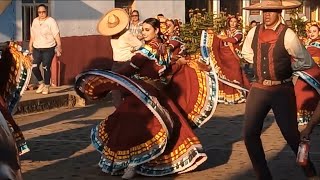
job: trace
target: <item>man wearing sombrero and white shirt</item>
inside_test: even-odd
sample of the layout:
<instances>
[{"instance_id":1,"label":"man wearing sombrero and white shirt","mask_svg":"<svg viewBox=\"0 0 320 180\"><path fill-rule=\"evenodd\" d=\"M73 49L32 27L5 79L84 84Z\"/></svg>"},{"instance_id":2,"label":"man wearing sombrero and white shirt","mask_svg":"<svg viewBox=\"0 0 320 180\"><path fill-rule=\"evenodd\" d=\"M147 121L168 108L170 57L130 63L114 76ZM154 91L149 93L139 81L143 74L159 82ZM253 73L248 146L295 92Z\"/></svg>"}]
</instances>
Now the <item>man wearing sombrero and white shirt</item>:
<instances>
[{"instance_id":1,"label":"man wearing sombrero and white shirt","mask_svg":"<svg viewBox=\"0 0 320 180\"><path fill-rule=\"evenodd\" d=\"M98 23L97 27L97 31L101 34L107 36L111 36L111 44L113 52L113 59L112 72L120 68L125 64L129 62L134 54L134 51L138 50L143 44L141 41L128 30L129 20L129 16L124 9L114 8L103 16ZM120 91L112 91L113 102L116 107L120 104L122 97Z\"/></svg>"},{"instance_id":2,"label":"man wearing sombrero and white shirt","mask_svg":"<svg viewBox=\"0 0 320 180\"><path fill-rule=\"evenodd\" d=\"M260 3L244 8L250 10L263 10L263 24L256 26L249 31L242 48L242 52L244 59L253 64L256 81L252 86L247 99L245 111L244 136L244 141L254 169L258 178L262 180L271 180L272 176L267 164L264 151L260 137L264 119L269 111L272 109L277 123L280 129L282 134L293 151L296 155L298 150L300 139L297 121L297 115L296 102L294 88L291 78L293 71L309 69L315 65L314 61L299 40L295 33L281 22L281 13L283 9L297 8L302 4L298 1L270 0L262 0ZM312 178L316 178L316 171L309 158L307 166L302 167L306 176Z\"/></svg>"}]
</instances>

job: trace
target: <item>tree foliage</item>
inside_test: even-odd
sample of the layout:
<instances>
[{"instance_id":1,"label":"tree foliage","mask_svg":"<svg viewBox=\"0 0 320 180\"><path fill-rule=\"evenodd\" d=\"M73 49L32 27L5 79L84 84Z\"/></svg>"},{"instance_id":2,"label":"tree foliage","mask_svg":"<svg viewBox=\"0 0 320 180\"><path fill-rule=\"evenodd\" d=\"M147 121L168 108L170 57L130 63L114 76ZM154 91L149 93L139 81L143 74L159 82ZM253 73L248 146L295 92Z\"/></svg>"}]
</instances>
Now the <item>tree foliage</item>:
<instances>
[{"instance_id":1,"label":"tree foliage","mask_svg":"<svg viewBox=\"0 0 320 180\"><path fill-rule=\"evenodd\" d=\"M190 22L186 23L182 25L181 30L180 37L182 38L186 45L187 53L190 54L196 54L200 53L200 44L201 34L202 30L206 30L210 29L214 31L214 32L218 34L219 33L225 28L226 24L227 16L226 18L225 13L215 14L207 12L206 9L198 10L200 9L190 9L189 12Z\"/></svg>"}]
</instances>

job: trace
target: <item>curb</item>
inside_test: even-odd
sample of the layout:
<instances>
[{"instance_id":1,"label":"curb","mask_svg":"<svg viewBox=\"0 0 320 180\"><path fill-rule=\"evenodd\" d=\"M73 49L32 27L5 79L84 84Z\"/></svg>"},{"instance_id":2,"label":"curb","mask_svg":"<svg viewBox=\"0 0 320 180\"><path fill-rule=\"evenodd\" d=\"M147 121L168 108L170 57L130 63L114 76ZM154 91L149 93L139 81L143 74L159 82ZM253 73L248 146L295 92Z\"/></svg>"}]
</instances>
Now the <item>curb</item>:
<instances>
[{"instance_id":1,"label":"curb","mask_svg":"<svg viewBox=\"0 0 320 180\"><path fill-rule=\"evenodd\" d=\"M81 98L71 94L61 94L61 95L49 97L38 99L34 99L22 101L17 105L14 115L24 115L33 113L37 113L54 109L66 107L64 108L71 108L76 106L78 100L77 99Z\"/></svg>"},{"instance_id":2,"label":"curb","mask_svg":"<svg viewBox=\"0 0 320 180\"><path fill-rule=\"evenodd\" d=\"M97 102L97 101L94 101L86 100L77 95L75 91L73 90L69 90L69 89L68 85L67 87L62 87L54 89L53 88L53 92L48 95L45 95L45 96L37 94L33 91L27 91L16 107L16 108L14 112L14 116L27 115L49 111L63 108L67 108L84 107ZM111 101L111 94L108 94L107 96L98 101Z\"/></svg>"}]
</instances>

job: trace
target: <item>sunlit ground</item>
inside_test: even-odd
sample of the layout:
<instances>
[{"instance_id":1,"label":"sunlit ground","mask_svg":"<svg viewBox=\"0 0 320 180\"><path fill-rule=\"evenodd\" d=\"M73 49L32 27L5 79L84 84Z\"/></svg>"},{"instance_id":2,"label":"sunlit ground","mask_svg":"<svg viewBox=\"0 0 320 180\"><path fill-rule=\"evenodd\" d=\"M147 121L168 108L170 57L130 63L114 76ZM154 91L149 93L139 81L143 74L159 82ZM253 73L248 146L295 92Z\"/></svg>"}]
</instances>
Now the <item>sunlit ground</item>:
<instances>
[{"instance_id":1,"label":"sunlit ground","mask_svg":"<svg viewBox=\"0 0 320 180\"><path fill-rule=\"evenodd\" d=\"M32 151L22 157L22 168L25 180L50 179L94 180L111 179L122 179L117 176L112 176L102 173L96 164L99 160L99 155L90 144L89 134L92 127L111 113L114 109L109 102L102 102L83 108L66 109L51 111L35 115L15 117L24 132L31 150ZM255 179L242 137L242 129L244 104L239 105L219 105L214 117L207 124L197 131L208 156L208 160L195 171L181 175L163 177L157 179L201 179L205 180L210 179L225 180L229 179L242 180L251 180ZM301 171L296 165L294 157L292 153L285 143L276 124L273 120L272 114L269 114L265 122L262 138L270 168L273 174L275 179L294 179L301 180L305 179ZM320 167L320 142L319 129L318 126L312 137L312 156L317 167ZM146 177L138 176L136 179L151 179Z\"/></svg>"}]
</instances>

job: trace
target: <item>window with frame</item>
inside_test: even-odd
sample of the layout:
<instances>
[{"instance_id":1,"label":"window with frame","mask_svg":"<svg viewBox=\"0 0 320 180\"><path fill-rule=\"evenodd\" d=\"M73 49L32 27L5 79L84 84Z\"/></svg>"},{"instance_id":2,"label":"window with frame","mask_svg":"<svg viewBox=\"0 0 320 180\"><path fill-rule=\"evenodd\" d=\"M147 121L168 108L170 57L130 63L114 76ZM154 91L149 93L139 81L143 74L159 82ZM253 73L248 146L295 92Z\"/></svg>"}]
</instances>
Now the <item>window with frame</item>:
<instances>
[{"instance_id":1,"label":"window with frame","mask_svg":"<svg viewBox=\"0 0 320 180\"><path fill-rule=\"evenodd\" d=\"M134 2L134 0L115 0L115 8L121 8L126 10L128 14L131 14L132 9L132 5Z\"/></svg>"},{"instance_id":2,"label":"window with frame","mask_svg":"<svg viewBox=\"0 0 320 180\"><path fill-rule=\"evenodd\" d=\"M30 38L30 28L32 24L33 19L37 17L37 6L41 4L44 4L49 7L49 0L22 0L22 35L23 41L28 41ZM49 11L48 13L50 13Z\"/></svg>"}]
</instances>

